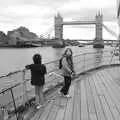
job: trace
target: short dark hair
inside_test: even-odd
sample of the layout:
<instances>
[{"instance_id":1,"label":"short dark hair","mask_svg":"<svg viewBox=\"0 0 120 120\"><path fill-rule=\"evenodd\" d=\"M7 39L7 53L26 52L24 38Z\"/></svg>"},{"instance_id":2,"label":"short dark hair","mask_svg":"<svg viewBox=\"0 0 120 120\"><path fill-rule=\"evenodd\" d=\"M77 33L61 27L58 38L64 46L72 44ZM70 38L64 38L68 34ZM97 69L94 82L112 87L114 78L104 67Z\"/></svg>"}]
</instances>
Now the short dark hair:
<instances>
[{"instance_id":1,"label":"short dark hair","mask_svg":"<svg viewBox=\"0 0 120 120\"><path fill-rule=\"evenodd\" d=\"M41 64L41 55L37 53L38 54L36 54L33 56L33 60L35 64Z\"/></svg>"}]
</instances>

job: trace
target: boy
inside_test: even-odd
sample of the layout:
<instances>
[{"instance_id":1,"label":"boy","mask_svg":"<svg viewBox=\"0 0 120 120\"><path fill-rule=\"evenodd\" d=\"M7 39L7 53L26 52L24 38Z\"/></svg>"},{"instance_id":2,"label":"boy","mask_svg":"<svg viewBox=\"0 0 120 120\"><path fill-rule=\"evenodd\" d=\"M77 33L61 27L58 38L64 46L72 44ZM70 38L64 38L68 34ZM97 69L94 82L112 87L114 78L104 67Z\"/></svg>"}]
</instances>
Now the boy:
<instances>
[{"instance_id":1,"label":"boy","mask_svg":"<svg viewBox=\"0 0 120 120\"><path fill-rule=\"evenodd\" d=\"M35 63L25 66L26 69L30 69L31 71L31 86L32 84L35 88L35 92L36 98L37 107L35 108L40 109L40 106L41 108L44 101L43 91L43 87L45 83L45 74L47 73L46 68L46 67L43 63L42 65L41 55L39 54L35 54L33 57L33 62Z\"/></svg>"}]
</instances>

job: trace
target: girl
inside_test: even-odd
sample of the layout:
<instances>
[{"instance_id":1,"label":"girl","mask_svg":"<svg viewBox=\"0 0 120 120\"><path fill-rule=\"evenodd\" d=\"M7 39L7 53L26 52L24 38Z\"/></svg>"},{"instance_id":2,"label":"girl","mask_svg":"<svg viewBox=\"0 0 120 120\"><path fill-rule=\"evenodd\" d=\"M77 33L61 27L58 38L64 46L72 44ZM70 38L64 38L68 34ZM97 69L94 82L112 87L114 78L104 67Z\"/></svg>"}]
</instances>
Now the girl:
<instances>
[{"instance_id":1,"label":"girl","mask_svg":"<svg viewBox=\"0 0 120 120\"><path fill-rule=\"evenodd\" d=\"M35 54L33 57L33 62L35 63L26 66L26 69L30 69L31 71L31 85L35 86L35 90L36 100L37 107L35 108L40 109L38 108L42 107L42 105L44 101L43 91L43 87L45 83L45 74L47 73L46 68L44 64L42 64L41 55L39 54Z\"/></svg>"},{"instance_id":2,"label":"girl","mask_svg":"<svg viewBox=\"0 0 120 120\"><path fill-rule=\"evenodd\" d=\"M62 69L61 67L62 74L64 77L64 85L60 91L61 94L67 97L71 97L68 95L69 88L71 84L71 77L73 73L75 73L74 69L72 56L73 54L72 50L69 48L67 48L64 53L62 59Z\"/></svg>"}]
</instances>

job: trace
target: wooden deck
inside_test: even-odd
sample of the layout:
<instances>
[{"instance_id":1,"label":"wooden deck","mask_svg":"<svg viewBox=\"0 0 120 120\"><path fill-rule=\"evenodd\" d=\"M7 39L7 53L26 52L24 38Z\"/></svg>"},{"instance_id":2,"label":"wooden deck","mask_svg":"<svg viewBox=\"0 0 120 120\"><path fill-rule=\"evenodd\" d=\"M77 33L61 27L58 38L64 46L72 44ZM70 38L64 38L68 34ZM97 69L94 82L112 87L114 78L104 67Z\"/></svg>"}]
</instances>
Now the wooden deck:
<instances>
[{"instance_id":1,"label":"wooden deck","mask_svg":"<svg viewBox=\"0 0 120 120\"><path fill-rule=\"evenodd\" d=\"M52 94L52 97L54 97L54 99L50 100L44 107L39 110L35 112L34 116L32 116L30 120L120 120L120 68L118 67L111 67L113 68L108 68L95 71L87 73L84 77L76 79L76 80L72 82L69 93L72 97L70 98L66 98L58 96L58 93L59 89Z\"/></svg>"}]
</instances>

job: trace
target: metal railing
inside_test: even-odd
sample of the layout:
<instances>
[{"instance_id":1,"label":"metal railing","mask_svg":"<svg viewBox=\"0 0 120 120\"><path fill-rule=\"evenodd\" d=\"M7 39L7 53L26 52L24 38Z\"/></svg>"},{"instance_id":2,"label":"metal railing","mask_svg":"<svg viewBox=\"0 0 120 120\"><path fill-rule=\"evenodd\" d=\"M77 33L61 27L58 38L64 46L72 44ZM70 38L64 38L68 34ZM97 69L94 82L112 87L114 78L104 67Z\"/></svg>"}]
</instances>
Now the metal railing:
<instances>
[{"instance_id":1,"label":"metal railing","mask_svg":"<svg viewBox=\"0 0 120 120\"><path fill-rule=\"evenodd\" d=\"M34 97L34 88L30 83L30 71L25 69L23 70L14 72L7 75L3 76L0 77L0 80L5 81L9 81L7 86L4 86L5 88L1 90L0 95L0 115L4 113L4 110L6 110L9 115L5 118L2 120L6 119L6 120L12 116L12 111L14 111L15 119L18 120L18 113L16 112L18 107L25 104L28 101L32 98ZM119 64L120 63L119 58L118 56L114 56L111 61L111 56L112 56L110 51L98 50L97 52L87 53L80 54L73 57L74 64L76 73L81 73L86 71L92 69L105 65L115 64ZM59 76L53 75L55 74L50 75L49 73L54 72L59 75L60 73L59 66L58 68L59 62L59 60L56 60L45 64L47 68L47 74L45 77L46 85L45 83L44 91L48 90L49 89L63 81L63 78Z\"/></svg>"}]
</instances>

